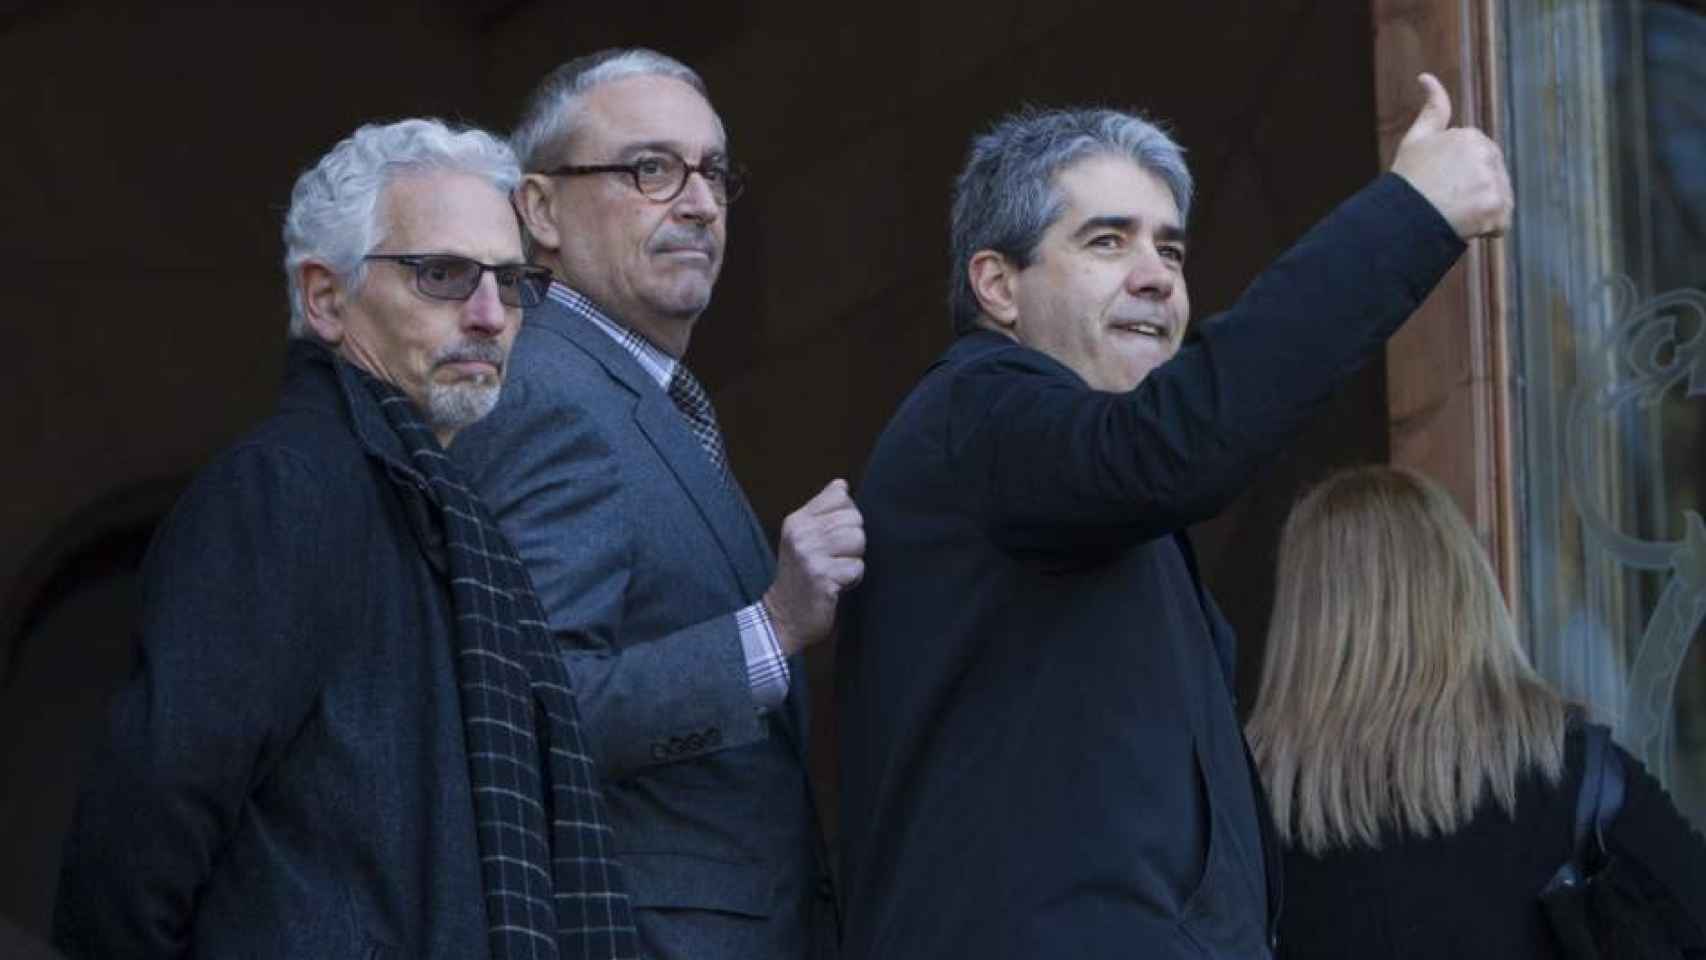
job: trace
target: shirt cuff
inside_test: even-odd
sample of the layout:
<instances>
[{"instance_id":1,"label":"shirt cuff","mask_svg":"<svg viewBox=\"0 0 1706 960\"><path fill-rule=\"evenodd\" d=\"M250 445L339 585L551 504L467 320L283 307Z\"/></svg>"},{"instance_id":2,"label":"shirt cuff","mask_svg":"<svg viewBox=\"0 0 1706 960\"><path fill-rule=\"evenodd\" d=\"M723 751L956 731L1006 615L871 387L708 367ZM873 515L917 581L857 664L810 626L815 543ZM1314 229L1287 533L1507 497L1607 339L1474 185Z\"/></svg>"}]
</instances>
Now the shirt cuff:
<instances>
[{"instance_id":1,"label":"shirt cuff","mask_svg":"<svg viewBox=\"0 0 1706 960\"><path fill-rule=\"evenodd\" d=\"M760 602L735 612L736 623L744 653L750 689L755 703L760 710L774 709L785 700L789 687L788 668L768 613Z\"/></svg>"}]
</instances>

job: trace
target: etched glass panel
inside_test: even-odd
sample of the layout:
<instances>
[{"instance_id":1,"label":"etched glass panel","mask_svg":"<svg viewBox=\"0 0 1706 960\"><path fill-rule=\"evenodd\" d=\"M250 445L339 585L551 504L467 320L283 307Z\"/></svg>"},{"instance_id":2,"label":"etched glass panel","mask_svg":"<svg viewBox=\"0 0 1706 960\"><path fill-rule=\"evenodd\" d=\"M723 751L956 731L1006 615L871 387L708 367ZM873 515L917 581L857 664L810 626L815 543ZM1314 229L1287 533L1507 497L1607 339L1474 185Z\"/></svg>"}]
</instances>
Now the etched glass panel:
<instances>
[{"instance_id":1,"label":"etched glass panel","mask_svg":"<svg viewBox=\"0 0 1706 960\"><path fill-rule=\"evenodd\" d=\"M1520 601L1525 631L1538 669L1615 727L1619 741L1645 762L1695 821L1706 825L1706 525L1706 188L1706 0L1511 0L1506 8L1506 144L1518 200L1510 246L1524 595Z\"/></svg>"}]
</instances>

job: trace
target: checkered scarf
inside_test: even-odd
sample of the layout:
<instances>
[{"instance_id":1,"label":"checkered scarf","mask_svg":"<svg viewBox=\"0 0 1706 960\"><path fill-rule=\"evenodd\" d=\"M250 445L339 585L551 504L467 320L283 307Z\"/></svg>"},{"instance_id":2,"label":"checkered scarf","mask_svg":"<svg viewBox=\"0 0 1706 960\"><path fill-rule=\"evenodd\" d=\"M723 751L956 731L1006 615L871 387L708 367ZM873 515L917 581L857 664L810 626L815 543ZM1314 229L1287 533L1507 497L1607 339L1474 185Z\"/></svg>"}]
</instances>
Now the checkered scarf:
<instances>
[{"instance_id":1,"label":"checkered scarf","mask_svg":"<svg viewBox=\"0 0 1706 960\"><path fill-rule=\"evenodd\" d=\"M483 503L468 489L412 403L394 387L360 373L426 484L425 495L441 509L455 617L456 664L474 801L491 951L494 960L519 958L625 960L638 957L637 938L597 775L583 740L566 666L557 655L541 608L524 568Z\"/></svg>"}]
</instances>

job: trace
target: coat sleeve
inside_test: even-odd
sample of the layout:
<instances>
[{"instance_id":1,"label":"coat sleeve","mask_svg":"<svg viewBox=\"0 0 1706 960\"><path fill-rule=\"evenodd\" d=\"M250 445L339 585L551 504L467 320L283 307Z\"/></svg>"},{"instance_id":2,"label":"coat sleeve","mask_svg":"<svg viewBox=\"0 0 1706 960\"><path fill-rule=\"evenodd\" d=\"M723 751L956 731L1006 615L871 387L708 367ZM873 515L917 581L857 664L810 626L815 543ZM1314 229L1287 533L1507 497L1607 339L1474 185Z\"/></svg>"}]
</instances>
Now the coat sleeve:
<instances>
[{"instance_id":1,"label":"coat sleeve","mask_svg":"<svg viewBox=\"0 0 1706 960\"><path fill-rule=\"evenodd\" d=\"M1401 178L1387 174L1341 205L1258 277L1229 311L1204 323L1199 338L1125 394L1092 391L1071 371L1043 354L1015 345L958 372L950 389L949 455L963 466L969 489L980 491L993 536L1011 549L1047 551L1128 544L1152 539L1212 516L1244 489L1256 467L1273 455L1418 306L1465 247L1430 204Z\"/></svg>"},{"instance_id":2,"label":"coat sleeve","mask_svg":"<svg viewBox=\"0 0 1706 960\"><path fill-rule=\"evenodd\" d=\"M544 376L536 369L518 371L495 412L457 438L451 451L488 504L528 569L568 666L582 720L604 776L617 780L643 769L753 742L766 735L749 684L734 610L642 643L623 633L632 569L636 561L628 516L646 505L633 501L624 484L620 460L590 414L558 376Z\"/></svg>"},{"instance_id":3,"label":"coat sleeve","mask_svg":"<svg viewBox=\"0 0 1706 960\"><path fill-rule=\"evenodd\" d=\"M252 446L237 449L200 475L164 523L145 562L137 665L109 707L106 732L87 774L64 850L54 926L56 943L72 957L175 957L191 952L195 906L256 784L264 779L303 722L317 693L318 645L352 612L337 607L328 579L340 576L327 544L346 522L327 516L326 480L295 454Z\"/></svg>"}]
</instances>

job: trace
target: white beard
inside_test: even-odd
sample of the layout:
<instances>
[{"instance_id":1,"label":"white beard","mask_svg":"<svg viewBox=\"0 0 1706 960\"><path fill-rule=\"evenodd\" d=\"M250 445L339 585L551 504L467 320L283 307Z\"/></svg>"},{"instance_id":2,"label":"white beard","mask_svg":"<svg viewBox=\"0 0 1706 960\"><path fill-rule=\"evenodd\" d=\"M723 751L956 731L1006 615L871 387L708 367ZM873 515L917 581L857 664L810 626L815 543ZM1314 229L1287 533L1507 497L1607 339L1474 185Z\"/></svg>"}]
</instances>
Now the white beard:
<instances>
[{"instance_id":1,"label":"white beard","mask_svg":"<svg viewBox=\"0 0 1706 960\"><path fill-rule=\"evenodd\" d=\"M438 433L459 431L487 415L495 408L500 396L500 385L495 378L483 377L478 380L450 384L428 383L425 414L429 428Z\"/></svg>"}]
</instances>

